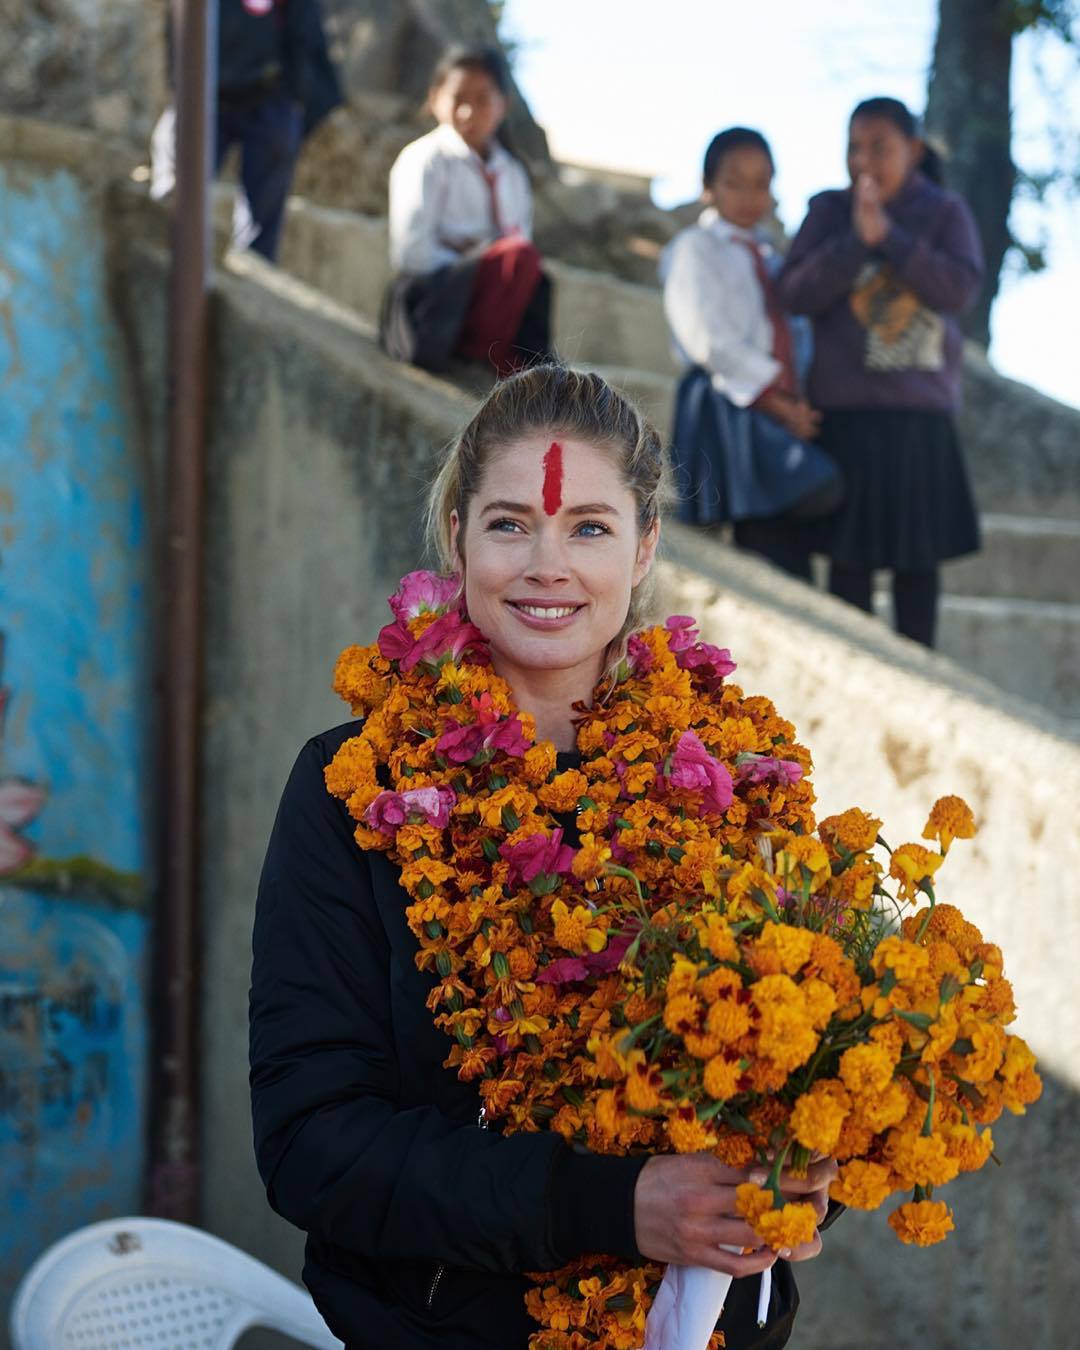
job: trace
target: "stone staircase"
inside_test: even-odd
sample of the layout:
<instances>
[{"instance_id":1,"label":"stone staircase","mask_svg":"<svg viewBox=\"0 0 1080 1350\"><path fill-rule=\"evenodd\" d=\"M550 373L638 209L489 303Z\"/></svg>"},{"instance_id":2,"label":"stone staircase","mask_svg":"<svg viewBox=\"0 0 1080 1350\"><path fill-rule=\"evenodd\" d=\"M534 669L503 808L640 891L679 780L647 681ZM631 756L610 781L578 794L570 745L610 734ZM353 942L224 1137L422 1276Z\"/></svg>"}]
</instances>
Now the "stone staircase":
<instances>
[{"instance_id":1,"label":"stone staircase","mask_svg":"<svg viewBox=\"0 0 1080 1350\"><path fill-rule=\"evenodd\" d=\"M998 376L974 350L968 359L966 405L962 426L978 499L983 507L984 548L978 555L946 565L940 633L941 652L1026 702L1037 703L1065 720L1080 738L1080 412ZM659 294L656 290L548 260L556 289L556 347L567 361L596 369L635 397L662 431L671 426L675 371L671 361ZM387 274L385 221L319 207L294 197L290 203L280 266L287 272L369 319L375 319ZM884 590L879 597L882 613L888 608ZM228 213L222 196L219 220Z\"/></svg>"}]
</instances>

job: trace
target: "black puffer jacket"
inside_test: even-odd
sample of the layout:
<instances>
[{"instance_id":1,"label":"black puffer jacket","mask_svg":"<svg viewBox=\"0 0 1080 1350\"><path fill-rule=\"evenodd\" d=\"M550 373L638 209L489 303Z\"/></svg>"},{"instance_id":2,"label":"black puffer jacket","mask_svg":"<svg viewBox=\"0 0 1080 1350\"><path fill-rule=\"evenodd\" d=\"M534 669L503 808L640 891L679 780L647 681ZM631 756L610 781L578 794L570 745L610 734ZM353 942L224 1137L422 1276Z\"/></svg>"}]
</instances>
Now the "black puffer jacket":
<instances>
[{"instance_id":1,"label":"black puffer jacket","mask_svg":"<svg viewBox=\"0 0 1080 1350\"><path fill-rule=\"evenodd\" d=\"M302 750L286 787L265 862L257 905L251 997L251 1086L257 1162L273 1208L308 1234L304 1278L330 1328L354 1350L523 1350L535 1326L524 1312L525 1271L552 1269L584 1253L604 1252L639 1262L633 1223L633 1191L643 1159L602 1157L574 1151L551 1132L508 1136L478 1128L478 1093L442 1066L449 1044L424 1004L432 981L414 966L416 945L403 916L408 900L387 857L358 849L347 812L325 789L322 769L360 724L350 723L311 740ZM777 1262L769 1324L763 1332L755 1324L758 1279L734 1282L722 1322L729 1350L777 1350L787 1342L798 1299L788 1266Z\"/></svg>"}]
</instances>

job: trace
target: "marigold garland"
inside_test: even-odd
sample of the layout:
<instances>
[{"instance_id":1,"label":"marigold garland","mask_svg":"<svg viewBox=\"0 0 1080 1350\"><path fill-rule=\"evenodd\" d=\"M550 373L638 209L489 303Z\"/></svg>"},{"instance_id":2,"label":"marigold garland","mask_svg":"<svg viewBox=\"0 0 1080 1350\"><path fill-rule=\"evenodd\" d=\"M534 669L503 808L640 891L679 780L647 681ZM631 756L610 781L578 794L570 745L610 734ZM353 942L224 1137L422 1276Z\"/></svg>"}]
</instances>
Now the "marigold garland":
<instances>
[{"instance_id":1,"label":"marigold garland","mask_svg":"<svg viewBox=\"0 0 1080 1350\"><path fill-rule=\"evenodd\" d=\"M580 765L564 768L491 667L483 635L454 608L456 580L413 572L391 599L394 618L371 647L349 647L338 660L334 686L364 723L325 770L328 791L347 802L360 848L385 851L399 866L420 968L433 979L427 1006L454 1043L445 1063L477 1086L488 1121L507 1131L549 1129L601 1153L712 1151L728 1164L771 1163L769 1183L739 1187L739 1210L777 1251L813 1236L813 1209L783 1202L778 1183L781 1166L804 1167L814 1150L841 1161L833 1197L854 1208L873 1209L898 1190L915 1192L888 1220L902 1241L923 1245L942 1240L954 1225L932 1189L985 1163L993 1147L987 1127L1005 1108L1020 1114L1042 1089L1029 1048L1005 1029L1016 1013L999 952L953 907L936 902L933 879L951 843L975 834L971 810L956 796L936 802L923 833L941 852L910 842L877 859L881 821L856 807L815 824L809 754L769 701L729 684L730 653L700 641L693 620L679 615L630 639L627 658L576 723ZM661 1270L596 1256L537 1278L526 1307L539 1326L530 1350L636 1350ZM884 887L886 873L899 884L895 900ZM927 906L901 916L922 895Z\"/></svg>"}]
</instances>

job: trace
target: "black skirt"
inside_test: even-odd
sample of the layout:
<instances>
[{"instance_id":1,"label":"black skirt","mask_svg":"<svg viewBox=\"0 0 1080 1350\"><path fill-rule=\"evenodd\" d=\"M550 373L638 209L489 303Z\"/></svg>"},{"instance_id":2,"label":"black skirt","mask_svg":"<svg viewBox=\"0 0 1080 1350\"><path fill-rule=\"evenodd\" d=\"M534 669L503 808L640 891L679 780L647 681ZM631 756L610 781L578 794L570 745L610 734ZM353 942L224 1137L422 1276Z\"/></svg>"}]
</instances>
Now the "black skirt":
<instances>
[{"instance_id":1,"label":"black skirt","mask_svg":"<svg viewBox=\"0 0 1080 1350\"><path fill-rule=\"evenodd\" d=\"M939 562L977 551L980 546L979 525L961 447L953 419L948 414L916 410L826 410L818 443L832 456L843 474L846 490L844 501L836 513L813 525L813 548L842 566L917 571L934 569Z\"/></svg>"}]
</instances>

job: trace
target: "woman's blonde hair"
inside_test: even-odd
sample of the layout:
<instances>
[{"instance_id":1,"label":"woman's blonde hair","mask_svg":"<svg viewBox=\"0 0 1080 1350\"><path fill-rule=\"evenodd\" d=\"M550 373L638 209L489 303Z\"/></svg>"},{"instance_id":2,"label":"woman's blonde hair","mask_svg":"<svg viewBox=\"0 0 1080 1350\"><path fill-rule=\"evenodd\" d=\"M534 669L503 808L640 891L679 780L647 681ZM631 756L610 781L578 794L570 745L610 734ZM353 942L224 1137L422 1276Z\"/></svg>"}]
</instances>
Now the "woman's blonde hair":
<instances>
[{"instance_id":1,"label":"woman's blonde hair","mask_svg":"<svg viewBox=\"0 0 1080 1350\"><path fill-rule=\"evenodd\" d=\"M639 538L657 523L672 494L664 447L657 431L632 402L594 372L579 372L557 364L537 364L515 374L497 384L447 452L429 491L427 513L427 544L447 572L461 565L452 545L451 515L456 511L460 530L464 530L470 505L491 459L527 435L536 432L577 439L610 452L635 500ZM648 622L654 588L652 569L633 591L626 620L608 652L607 668L622 658L627 637Z\"/></svg>"}]
</instances>

